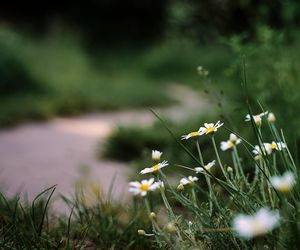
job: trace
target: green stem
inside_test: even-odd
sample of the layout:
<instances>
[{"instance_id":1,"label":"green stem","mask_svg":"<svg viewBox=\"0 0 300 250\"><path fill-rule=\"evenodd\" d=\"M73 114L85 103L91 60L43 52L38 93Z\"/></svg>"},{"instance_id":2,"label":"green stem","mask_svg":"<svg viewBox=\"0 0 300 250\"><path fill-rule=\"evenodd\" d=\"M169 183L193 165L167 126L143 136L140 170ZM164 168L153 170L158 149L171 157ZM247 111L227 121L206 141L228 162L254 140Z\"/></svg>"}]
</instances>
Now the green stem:
<instances>
[{"instance_id":1,"label":"green stem","mask_svg":"<svg viewBox=\"0 0 300 250\"><path fill-rule=\"evenodd\" d=\"M196 145L199 156L200 162L202 165L203 167L204 165L203 156L202 155L199 143L199 142L198 138L196 141Z\"/></svg>"},{"instance_id":2,"label":"green stem","mask_svg":"<svg viewBox=\"0 0 300 250\"><path fill-rule=\"evenodd\" d=\"M233 152L234 152L237 164L242 177L246 185L248 186L248 182L242 167L239 156L236 146L233 147Z\"/></svg>"},{"instance_id":3,"label":"green stem","mask_svg":"<svg viewBox=\"0 0 300 250\"><path fill-rule=\"evenodd\" d=\"M215 151L218 162L220 166L222 172L227 181L232 184L230 180L229 180L227 175L224 169L223 165L219 156L219 155L216 145L214 137L214 136L213 134L211 138L212 140L213 146Z\"/></svg>"}]
</instances>

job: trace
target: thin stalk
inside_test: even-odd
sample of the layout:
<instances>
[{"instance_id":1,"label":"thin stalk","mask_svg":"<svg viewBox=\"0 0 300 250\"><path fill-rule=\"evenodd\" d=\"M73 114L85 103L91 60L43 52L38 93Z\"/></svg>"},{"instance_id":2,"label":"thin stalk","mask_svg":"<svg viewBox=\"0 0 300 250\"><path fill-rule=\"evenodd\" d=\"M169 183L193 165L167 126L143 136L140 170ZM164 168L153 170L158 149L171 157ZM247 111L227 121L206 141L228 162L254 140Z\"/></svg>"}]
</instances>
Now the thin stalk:
<instances>
[{"instance_id":1,"label":"thin stalk","mask_svg":"<svg viewBox=\"0 0 300 250\"><path fill-rule=\"evenodd\" d=\"M239 156L238 152L236 147L234 145L233 150L233 151L235 155L236 161L242 177L246 185L248 186L248 182L242 167Z\"/></svg>"},{"instance_id":2,"label":"thin stalk","mask_svg":"<svg viewBox=\"0 0 300 250\"><path fill-rule=\"evenodd\" d=\"M200 161L203 166L204 166L204 163L202 154L199 143L199 142L198 138L196 141L196 145L199 156Z\"/></svg>"},{"instance_id":3,"label":"thin stalk","mask_svg":"<svg viewBox=\"0 0 300 250\"><path fill-rule=\"evenodd\" d=\"M229 180L227 175L224 169L223 165L219 156L219 155L216 145L214 137L214 135L212 135L211 139L212 141L216 156L222 172L227 181L232 184L230 180Z\"/></svg>"},{"instance_id":4,"label":"thin stalk","mask_svg":"<svg viewBox=\"0 0 300 250\"><path fill-rule=\"evenodd\" d=\"M209 200L209 204L210 210L209 208L210 214L209 212L210 216L212 215L213 207L212 199L215 198L214 193L213 195L213 191L212 189L210 180L208 176L206 175L205 174L205 178L208 186L210 198ZM215 201L216 202L217 202L216 198Z\"/></svg>"}]
</instances>

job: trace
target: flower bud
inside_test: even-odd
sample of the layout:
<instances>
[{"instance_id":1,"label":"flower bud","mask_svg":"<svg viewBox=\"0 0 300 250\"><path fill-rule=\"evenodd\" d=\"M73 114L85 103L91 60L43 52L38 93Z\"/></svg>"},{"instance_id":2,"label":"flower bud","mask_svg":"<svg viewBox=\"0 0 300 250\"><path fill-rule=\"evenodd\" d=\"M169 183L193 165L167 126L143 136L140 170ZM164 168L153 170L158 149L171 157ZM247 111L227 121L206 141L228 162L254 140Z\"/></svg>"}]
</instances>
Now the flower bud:
<instances>
[{"instance_id":1,"label":"flower bud","mask_svg":"<svg viewBox=\"0 0 300 250\"><path fill-rule=\"evenodd\" d=\"M184 190L184 185L183 184L179 184L177 187L178 190L180 191Z\"/></svg>"},{"instance_id":2,"label":"flower bud","mask_svg":"<svg viewBox=\"0 0 300 250\"><path fill-rule=\"evenodd\" d=\"M151 220L155 220L156 218L156 214L153 212L151 212L149 216L149 217Z\"/></svg>"},{"instance_id":3,"label":"flower bud","mask_svg":"<svg viewBox=\"0 0 300 250\"><path fill-rule=\"evenodd\" d=\"M257 115L253 117L255 124L260 127L262 124L262 120L260 116L258 115Z\"/></svg>"},{"instance_id":4,"label":"flower bud","mask_svg":"<svg viewBox=\"0 0 300 250\"><path fill-rule=\"evenodd\" d=\"M274 123L276 120L276 118L274 114L273 113L269 113L267 119L268 122L270 123Z\"/></svg>"},{"instance_id":5,"label":"flower bud","mask_svg":"<svg viewBox=\"0 0 300 250\"><path fill-rule=\"evenodd\" d=\"M227 172L233 172L233 171L232 167L227 167Z\"/></svg>"},{"instance_id":6,"label":"flower bud","mask_svg":"<svg viewBox=\"0 0 300 250\"><path fill-rule=\"evenodd\" d=\"M139 233L137 234L142 235L146 235L146 232L144 230L140 229L136 231Z\"/></svg>"},{"instance_id":7,"label":"flower bud","mask_svg":"<svg viewBox=\"0 0 300 250\"><path fill-rule=\"evenodd\" d=\"M165 228L167 232L172 233L176 232L177 229L174 223L169 222L166 226Z\"/></svg>"}]
</instances>

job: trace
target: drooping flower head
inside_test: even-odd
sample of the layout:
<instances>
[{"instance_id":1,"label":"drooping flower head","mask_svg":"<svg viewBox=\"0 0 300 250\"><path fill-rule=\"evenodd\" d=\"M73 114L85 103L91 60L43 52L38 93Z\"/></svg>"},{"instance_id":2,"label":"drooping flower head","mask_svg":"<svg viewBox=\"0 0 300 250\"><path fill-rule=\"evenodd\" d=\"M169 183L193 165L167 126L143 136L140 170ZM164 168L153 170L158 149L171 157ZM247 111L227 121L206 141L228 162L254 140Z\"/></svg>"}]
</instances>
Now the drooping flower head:
<instances>
[{"instance_id":1,"label":"drooping flower head","mask_svg":"<svg viewBox=\"0 0 300 250\"><path fill-rule=\"evenodd\" d=\"M225 150L231 149L238 144L242 143L241 142L241 139L236 136L235 134L231 133L229 138L230 139L226 141L222 141L220 144L220 147L222 151L227 151Z\"/></svg>"},{"instance_id":2,"label":"drooping flower head","mask_svg":"<svg viewBox=\"0 0 300 250\"><path fill-rule=\"evenodd\" d=\"M221 124L219 120L216 124L212 123L204 123L204 127L200 127L198 131L200 132L200 135L208 134L213 133L215 133L219 127L220 128L223 124L222 122Z\"/></svg>"},{"instance_id":3,"label":"drooping flower head","mask_svg":"<svg viewBox=\"0 0 300 250\"><path fill-rule=\"evenodd\" d=\"M140 182L136 181L132 182L129 183L129 191L133 193L135 195L146 196L148 191L153 191L160 187L160 183L156 182L154 182L154 178L152 178L148 180L143 180Z\"/></svg>"},{"instance_id":4,"label":"drooping flower head","mask_svg":"<svg viewBox=\"0 0 300 250\"><path fill-rule=\"evenodd\" d=\"M152 150L152 159L156 161L159 161L161 157L161 156L163 153L157 150Z\"/></svg>"},{"instance_id":5,"label":"drooping flower head","mask_svg":"<svg viewBox=\"0 0 300 250\"><path fill-rule=\"evenodd\" d=\"M180 184L184 185L183 186L187 185L191 185L196 181L198 181L198 178L197 177L189 176L186 178L186 177L181 179L180 182Z\"/></svg>"},{"instance_id":6,"label":"drooping flower head","mask_svg":"<svg viewBox=\"0 0 300 250\"><path fill-rule=\"evenodd\" d=\"M164 161L162 162L157 164L149 168L146 168L140 171L140 174L155 173L159 171L159 169L164 168L162 167L168 166L168 161Z\"/></svg>"},{"instance_id":7,"label":"drooping flower head","mask_svg":"<svg viewBox=\"0 0 300 250\"><path fill-rule=\"evenodd\" d=\"M240 214L235 217L233 221L233 227L236 232L242 237L247 238L252 238L258 236L263 235L271 231L277 226L279 225L280 216L278 211L270 211L266 208L262 208L254 214L252 215L248 215Z\"/></svg>"},{"instance_id":8,"label":"drooping flower head","mask_svg":"<svg viewBox=\"0 0 300 250\"><path fill-rule=\"evenodd\" d=\"M279 191L285 193L289 192L295 184L296 183L294 174L290 171L286 171L282 176L272 176L270 179L270 181L274 188Z\"/></svg>"},{"instance_id":9,"label":"drooping flower head","mask_svg":"<svg viewBox=\"0 0 300 250\"><path fill-rule=\"evenodd\" d=\"M212 167L215 165L215 160L212 160L214 161L208 163L208 164L204 166L205 169L210 172ZM195 169L196 173L205 173L205 170L201 167L196 167Z\"/></svg>"},{"instance_id":10,"label":"drooping flower head","mask_svg":"<svg viewBox=\"0 0 300 250\"><path fill-rule=\"evenodd\" d=\"M262 123L262 119L260 119L264 116L268 114L268 111L261 113L257 115L253 115L252 117L254 121L257 126L261 126ZM249 114L247 114L245 120L246 121L251 121L251 115Z\"/></svg>"}]
</instances>

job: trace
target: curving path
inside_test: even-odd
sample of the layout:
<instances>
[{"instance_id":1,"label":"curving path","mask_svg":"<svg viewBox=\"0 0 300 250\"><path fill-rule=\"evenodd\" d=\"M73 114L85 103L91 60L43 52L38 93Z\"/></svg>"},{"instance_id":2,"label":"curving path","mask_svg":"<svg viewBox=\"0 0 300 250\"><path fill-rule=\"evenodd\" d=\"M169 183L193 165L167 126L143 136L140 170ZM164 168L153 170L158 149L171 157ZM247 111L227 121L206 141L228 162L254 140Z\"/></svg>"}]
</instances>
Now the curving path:
<instances>
[{"instance_id":1,"label":"curving path","mask_svg":"<svg viewBox=\"0 0 300 250\"><path fill-rule=\"evenodd\" d=\"M130 168L126 163L96 159L96 146L103 146L106 137L116 128L121 125L150 126L156 119L148 109L141 109L137 110L127 110L114 112L96 113L70 118L58 118L42 123L30 123L14 128L0 130L0 190L10 197L19 192L22 197L26 192L30 200L46 187L57 184L56 197L60 193L68 196L74 192L74 183L82 178L81 166L89 166L89 171L84 176L89 182L100 183L105 193L107 193L112 179L115 175L115 183L112 195L114 199L124 200L128 197L127 186ZM181 121L204 110L209 106L207 100L189 88L179 85L173 85L169 91L178 101L178 105L154 110L162 116L177 121ZM61 200L57 199L54 203L54 208L63 212L66 208Z\"/></svg>"}]
</instances>

